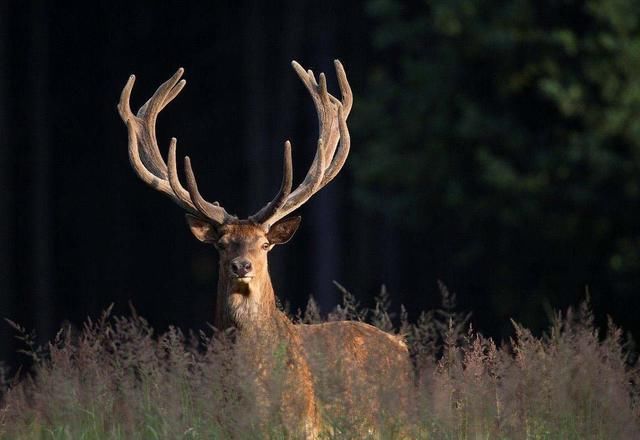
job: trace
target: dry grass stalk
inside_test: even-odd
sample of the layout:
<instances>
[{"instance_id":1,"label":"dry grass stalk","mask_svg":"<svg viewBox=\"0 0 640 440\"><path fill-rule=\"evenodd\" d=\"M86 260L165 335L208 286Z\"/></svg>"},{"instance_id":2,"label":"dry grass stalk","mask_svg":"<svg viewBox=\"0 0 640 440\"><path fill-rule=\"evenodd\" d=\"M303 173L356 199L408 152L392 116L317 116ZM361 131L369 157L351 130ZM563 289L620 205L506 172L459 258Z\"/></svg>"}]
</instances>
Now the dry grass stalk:
<instances>
[{"instance_id":1,"label":"dry grass stalk","mask_svg":"<svg viewBox=\"0 0 640 440\"><path fill-rule=\"evenodd\" d=\"M582 307L582 312L557 315L546 335L538 337L514 322L515 336L501 347L461 323L467 318L448 309L424 315L417 324L403 323L414 359L416 381L411 390L398 390L393 383L377 382L378 366L370 365L356 372L325 358L310 359L319 375L316 384L322 421L319 438L418 438L633 439L640 434L638 367L629 361L620 330L610 323L608 332L602 338L594 328L588 307ZM234 331L184 335L179 329L173 328L157 336L141 317L111 317L107 311L98 321L88 321L76 335L69 327L62 330L46 349L30 348L28 354L38 359L31 374L5 387L0 412L0 438L293 438L281 411L282 398L288 401L291 386L286 373L286 348L277 341L260 346L270 351L259 356L236 341L238 334ZM370 416L358 402L365 398L377 403L379 417L376 431L367 428ZM380 302L371 312L358 309L359 316L377 318L388 310ZM340 387L348 381L354 393L346 400ZM400 409L402 399L411 399L408 414ZM256 380L256 373L269 372L269 380ZM314 303L310 301L307 317L316 315ZM270 364L254 365L255 359L269 359Z\"/></svg>"}]
</instances>

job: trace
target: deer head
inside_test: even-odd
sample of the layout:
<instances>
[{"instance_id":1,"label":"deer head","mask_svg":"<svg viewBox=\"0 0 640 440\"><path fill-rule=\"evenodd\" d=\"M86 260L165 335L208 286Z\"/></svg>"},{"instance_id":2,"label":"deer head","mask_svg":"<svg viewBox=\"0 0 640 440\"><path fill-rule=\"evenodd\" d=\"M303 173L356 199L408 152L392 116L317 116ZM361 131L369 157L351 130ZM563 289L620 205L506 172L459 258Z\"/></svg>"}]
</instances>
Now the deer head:
<instances>
[{"instance_id":1,"label":"deer head","mask_svg":"<svg viewBox=\"0 0 640 440\"><path fill-rule=\"evenodd\" d=\"M128 147L130 162L141 180L166 195L186 211L187 222L194 236L201 241L214 245L219 253L219 272L216 326L221 329L232 323L240 327L250 322L255 322L269 316L270 311L275 309L275 297L268 272L267 254L274 246L289 241L300 224L301 217L284 218L301 206L336 176L346 161L350 146L350 139L346 121L352 105L352 94L342 65L337 59L334 63L342 97L341 101L328 93L325 74L321 73L317 81L312 70L305 71L295 60L291 64L312 97L318 115L319 133L315 157L302 183L292 192L292 170L291 143L287 140L284 145L283 176L281 186L275 197L256 213L243 220L229 214L218 202L209 202L200 194L189 157L184 157L184 170L186 178L186 190L178 177L176 158L176 138L171 139L166 163L159 150L155 130L156 119L160 111L179 94L186 83L182 76L184 71L181 67L170 79L160 86L151 98L134 115L128 103L136 76L131 76L123 89L118 107L119 114L128 127Z\"/></svg>"}]
</instances>

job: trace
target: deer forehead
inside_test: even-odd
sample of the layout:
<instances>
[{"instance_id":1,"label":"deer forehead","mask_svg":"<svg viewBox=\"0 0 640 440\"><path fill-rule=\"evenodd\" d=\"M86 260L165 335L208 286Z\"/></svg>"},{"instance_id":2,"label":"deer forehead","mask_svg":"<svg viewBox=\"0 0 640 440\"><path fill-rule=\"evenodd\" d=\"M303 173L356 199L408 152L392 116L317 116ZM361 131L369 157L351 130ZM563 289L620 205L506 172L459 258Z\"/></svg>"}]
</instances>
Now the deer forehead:
<instances>
[{"instance_id":1,"label":"deer forehead","mask_svg":"<svg viewBox=\"0 0 640 440\"><path fill-rule=\"evenodd\" d=\"M256 244L257 246L266 240L266 233L261 226L249 224L228 224L220 228L219 232L221 237L220 241L224 243L242 243L248 245Z\"/></svg>"}]
</instances>

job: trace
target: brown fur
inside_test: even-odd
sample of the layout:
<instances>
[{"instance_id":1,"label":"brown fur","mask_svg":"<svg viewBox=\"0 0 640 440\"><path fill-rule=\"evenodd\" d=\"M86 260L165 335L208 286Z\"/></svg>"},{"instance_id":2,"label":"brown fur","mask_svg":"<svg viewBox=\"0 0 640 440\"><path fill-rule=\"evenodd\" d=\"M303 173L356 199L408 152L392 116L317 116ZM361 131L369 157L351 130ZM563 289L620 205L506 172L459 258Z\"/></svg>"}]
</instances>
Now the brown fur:
<instances>
[{"instance_id":1,"label":"brown fur","mask_svg":"<svg viewBox=\"0 0 640 440\"><path fill-rule=\"evenodd\" d=\"M317 396L331 412L341 414L364 414L368 418L359 421L366 429L383 422L382 418L392 414L404 416L408 410L413 372L406 345L400 338L365 323L350 321L335 321L318 324L304 324L296 325L296 329L301 338L313 377Z\"/></svg>"},{"instance_id":2,"label":"brown fur","mask_svg":"<svg viewBox=\"0 0 640 440\"><path fill-rule=\"evenodd\" d=\"M275 296L268 270L267 253L279 238L271 236L259 225L248 222L239 222L222 226L216 231L199 220L192 217L189 222L194 235L203 241L214 244L220 253L216 324L220 330L233 326L238 329L238 342L241 352L249 354L242 359L251 365L257 373L256 380L258 390L266 390L258 398L264 401L264 407L273 406L272 397L266 392L271 386L273 363L278 361L274 357L284 343L284 363L287 374L281 384L280 397L276 402L289 434L295 437L302 435L307 438L317 437L319 423L313 382L300 337L293 323L276 307ZM231 263L235 258L246 258L252 265L250 282L239 282L230 269Z\"/></svg>"},{"instance_id":3,"label":"brown fur","mask_svg":"<svg viewBox=\"0 0 640 440\"><path fill-rule=\"evenodd\" d=\"M239 339L255 349L254 353L264 353L255 345L269 339L274 344L285 342L289 379L293 385L282 394L281 411L306 422L308 437L313 437L318 430L318 417L316 405L316 395L330 409L338 411L358 408L373 419L381 417L385 410L378 402L384 401L392 405L397 412L398 405L405 406L411 378L411 366L406 345L401 339L364 323L344 321L310 325L295 325L276 307L275 296L268 270L267 253L274 245L288 241L297 228L299 220L284 219L274 225L267 231L263 226L244 221L224 225L216 229L193 217L189 222L194 235L201 240L215 245L220 254L217 305L215 325L220 329L235 326L241 335ZM239 282L231 269L231 262L239 258L252 262L251 280ZM254 358L256 370L263 371L264 360L262 354ZM369 425L375 420L366 420Z\"/></svg>"},{"instance_id":4,"label":"brown fur","mask_svg":"<svg viewBox=\"0 0 640 440\"><path fill-rule=\"evenodd\" d=\"M310 367L318 369L316 360L321 358L344 367L348 382L344 389L345 399L351 401L356 387L349 385L356 376L372 365L375 378L386 381L394 371L393 364L398 362L397 371L402 378L409 362L405 348L387 335L362 324L340 323L312 328L294 326L275 306L275 297L267 266L267 253L274 245L287 242L299 227L300 217L284 218L296 210L337 175L344 164L350 149L350 138L347 121L353 102L353 95L342 64L334 60L341 99L328 94L324 73L317 78L294 60L291 64L314 100L319 122L318 150L303 182L292 192L293 175L290 142L285 142L282 184L276 196L247 220L238 220L216 202L207 202L200 193L189 157L184 160L187 189L183 187L178 176L175 137L171 141L166 163L158 148L155 131L156 119L160 111L180 93L186 83L182 77L185 69L179 68L134 115L129 102L135 78L132 74L122 91L118 111L128 130L128 145L130 162L141 180L169 197L188 212L187 220L194 235L201 241L214 244L220 253L220 266L215 324L219 329L235 326L239 332L239 348L255 348L255 354L245 360L255 368L257 384L265 388L274 372L269 366L283 344L290 387L285 387L279 407L284 419L291 422L287 429L290 435L312 438L317 436L318 426L314 387ZM310 354L305 353L302 343L310 345ZM321 371L314 371L316 385ZM324 354L316 359L315 354L323 350ZM270 396L263 392L265 400Z\"/></svg>"}]
</instances>

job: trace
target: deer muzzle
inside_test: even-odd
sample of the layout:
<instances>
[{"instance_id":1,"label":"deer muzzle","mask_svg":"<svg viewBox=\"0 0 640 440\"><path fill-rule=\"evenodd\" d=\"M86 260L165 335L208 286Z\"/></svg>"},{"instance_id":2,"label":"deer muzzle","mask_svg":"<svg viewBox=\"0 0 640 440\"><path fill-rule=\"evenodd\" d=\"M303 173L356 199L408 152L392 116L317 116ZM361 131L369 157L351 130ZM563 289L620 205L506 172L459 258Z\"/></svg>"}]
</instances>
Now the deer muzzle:
<instances>
[{"instance_id":1,"label":"deer muzzle","mask_svg":"<svg viewBox=\"0 0 640 440\"><path fill-rule=\"evenodd\" d=\"M239 257L231 261L230 265L230 269L231 275L239 281L243 281L247 282L253 277L252 272L252 265L250 261L245 258Z\"/></svg>"}]
</instances>

